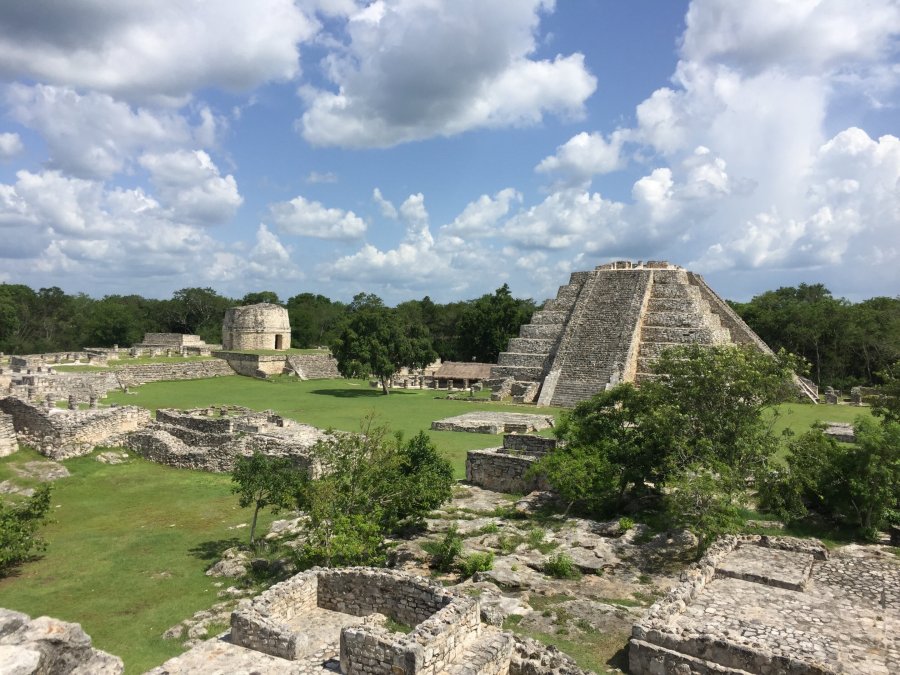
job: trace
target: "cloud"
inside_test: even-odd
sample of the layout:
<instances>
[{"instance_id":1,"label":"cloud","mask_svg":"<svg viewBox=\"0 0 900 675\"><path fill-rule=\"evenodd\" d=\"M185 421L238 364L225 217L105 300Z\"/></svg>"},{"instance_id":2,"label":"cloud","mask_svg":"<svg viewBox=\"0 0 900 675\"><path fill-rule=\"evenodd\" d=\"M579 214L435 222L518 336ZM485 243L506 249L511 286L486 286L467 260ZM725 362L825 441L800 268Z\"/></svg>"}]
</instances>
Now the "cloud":
<instances>
[{"instance_id":1,"label":"cloud","mask_svg":"<svg viewBox=\"0 0 900 675\"><path fill-rule=\"evenodd\" d=\"M134 155L144 150L164 150L190 143L195 135L207 141L214 140L215 119L209 111L202 112L200 125L193 129L184 116L174 112L132 107L105 94L93 92L82 95L70 88L44 85L29 86L15 84L7 87L5 98L10 117L21 124L39 132L46 142L50 153L49 166L82 178L102 178L111 176L126 169Z\"/></svg>"},{"instance_id":2,"label":"cloud","mask_svg":"<svg viewBox=\"0 0 900 675\"><path fill-rule=\"evenodd\" d=\"M273 219L281 231L289 234L323 239L342 240L358 239L365 234L367 227L366 223L352 211L324 207L320 202L310 201L300 195L289 201L272 204L270 210Z\"/></svg>"},{"instance_id":3,"label":"cloud","mask_svg":"<svg viewBox=\"0 0 900 675\"><path fill-rule=\"evenodd\" d=\"M259 0L250 4L239 0L202 1L186 3L176 0L161 0L151 3L99 3L92 0L67 0L64 4L50 0L6 3L0 30L0 75L105 92L125 99L183 100L202 87L218 87L231 91L245 91L271 80L290 80L299 74L299 43L311 39L319 27L290 0Z\"/></svg>"},{"instance_id":4,"label":"cloud","mask_svg":"<svg viewBox=\"0 0 900 675\"><path fill-rule=\"evenodd\" d=\"M511 203L522 201L522 195L511 187L500 191L492 198L487 195L483 195L477 200L469 203L460 214L449 224L442 227L441 233L468 238L483 238L497 235L496 227L501 218L509 212Z\"/></svg>"},{"instance_id":5,"label":"cloud","mask_svg":"<svg viewBox=\"0 0 900 675\"><path fill-rule=\"evenodd\" d=\"M429 0L377 0L350 18L346 28L349 44L326 57L326 73L335 90L305 88L301 91L308 108L296 125L304 137L313 144L352 147L384 147L437 136L450 136L474 129L536 124L548 113L577 118L583 114L583 103L596 89L596 79L587 71L582 54L558 55L552 60L531 60L541 12L552 10L552 3L544 0L461 0L451 3L436 3Z\"/></svg>"},{"instance_id":6,"label":"cloud","mask_svg":"<svg viewBox=\"0 0 900 675\"><path fill-rule=\"evenodd\" d=\"M8 160L21 152L25 148L19 135L15 133L4 132L0 134L0 161Z\"/></svg>"},{"instance_id":7,"label":"cloud","mask_svg":"<svg viewBox=\"0 0 900 675\"><path fill-rule=\"evenodd\" d=\"M601 133L581 132L570 139L564 144L558 147L556 153L543 159L534 169L541 173L558 172L579 181L588 179L595 175L609 173L622 168L623 161L620 154L624 138L622 132L614 132L607 141Z\"/></svg>"},{"instance_id":8,"label":"cloud","mask_svg":"<svg viewBox=\"0 0 900 675\"><path fill-rule=\"evenodd\" d=\"M378 205L383 216L390 219L397 219L398 215L397 209L395 207L390 201L384 198L379 188L373 188L373 200Z\"/></svg>"},{"instance_id":9,"label":"cloud","mask_svg":"<svg viewBox=\"0 0 900 675\"><path fill-rule=\"evenodd\" d=\"M308 184L332 184L338 182L338 177L336 173L332 172L325 172L311 171L307 176L305 180Z\"/></svg>"},{"instance_id":10,"label":"cloud","mask_svg":"<svg viewBox=\"0 0 900 675\"><path fill-rule=\"evenodd\" d=\"M243 201L233 175L222 176L208 154L201 150L190 151L180 150L164 154L145 154L140 157L139 162L149 173L151 181L158 191L161 202L171 210L174 219L194 223L208 225L222 223L232 218Z\"/></svg>"}]
</instances>

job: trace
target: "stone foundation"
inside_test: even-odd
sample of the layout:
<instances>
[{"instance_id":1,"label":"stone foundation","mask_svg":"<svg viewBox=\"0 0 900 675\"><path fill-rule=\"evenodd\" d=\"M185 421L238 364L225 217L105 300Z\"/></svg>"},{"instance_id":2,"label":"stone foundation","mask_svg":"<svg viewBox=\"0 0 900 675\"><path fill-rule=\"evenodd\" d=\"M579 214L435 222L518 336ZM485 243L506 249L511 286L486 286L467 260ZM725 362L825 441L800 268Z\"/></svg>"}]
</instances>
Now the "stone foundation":
<instances>
[{"instance_id":1,"label":"stone foundation","mask_svg":"<svg viewBox=\"0 0 900 675\"><path fill-rule=\"evenodd\" d=\"M158 409L155 422L140 431L128 435L124 442L127 448L151 461L175 467L223 473L232 471L237 458L259 452L268 456L289 457L299 467L316 476L318 471L310 456L310 450L318 441L326 439L326 434L317 428L285 419L269 411L258 412L235 406L180 411L171 409Z\"/></svg>"},{"instance_id":2,"label":"stone foundation","mask_svg":"<svg viewBox=\"0 0 900 675\"><path fill-rule=\"evenodd\" d=\"M900 671L900 565L893 556L876 557L871 554L842 553L832 556L816 541L754 536L730 536L714 544L698 564L684 573L682 582L656 603L634 627L629 652L630 671L635 674L688 672L705 673L753 672L763 675L822 675L826 673L887 674Z\"/></svg>"},{"instance_id":3,"label":"stone foundation","mask_svg":"<svg viewBox=\"0 0 900 675\"><path fill-rule=\"evenodd\" d=\"M95 446L117 441L121 435L142 428L150 423L150 413L142 408L127 406L81 410L64 410L57 408L44 409L13 397L0 398L0 410L11 417L19 443L32 446L40 453L52 459L64 459L90 453Z\"/></svg>"},{"instance_id":4,"label":"stone foundation","mask_svg":"<svg viewBox=\"0 0 900 675\"><path fill-rule=\"evenodd\" d=\"M4 457L15 453L18 449L18 443L12 416L6 413L0 412L0 457Z\"/></svg>"},{"instance_id":5,"label":"stone foundation","mask_svg":"<svg viewBox=\"0 0 900 675\"><path fill-rule=\"evenodd\" d=\"M466 480L482 488L498 492L518 494L527 494L537 490L549 490L550 486L542 476L527 477L527 473L534 463L555 447L556 440L537 436L512 434L504 436L504 445L500 448L468 451L466 462Z\"/></svg>"},{"instance_id":6,"label":"stone foundation","mask_svg":"<svg viewBox=\"0 0 900 675\"><path fill-rule=\"evenodd\" d=\"M442 419L432 422L430 429L440 431L452 431L493 434L506 433L526 433L551 428L554 423L554 417L550 415L545 415L514 413L482 412L474 412Z\"/></svg>"}]
</instances>

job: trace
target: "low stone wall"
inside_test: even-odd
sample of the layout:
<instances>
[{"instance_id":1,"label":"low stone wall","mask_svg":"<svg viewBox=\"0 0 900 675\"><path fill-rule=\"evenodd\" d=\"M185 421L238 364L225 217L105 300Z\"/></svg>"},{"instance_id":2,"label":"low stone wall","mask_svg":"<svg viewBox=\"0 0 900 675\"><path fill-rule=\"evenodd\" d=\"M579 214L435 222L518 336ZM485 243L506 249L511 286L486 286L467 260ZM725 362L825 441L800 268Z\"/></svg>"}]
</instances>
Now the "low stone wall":
<instances>
[{"instance_id":1,"label":"low stone wall","mask_svg":"<svg viewBox=\"0 0 900 675\"><path fill-rule=\"evenodd\" d=\"M132 406L127 406L81 410L43 409L13 397L0 398L0 410L11 416L19 443L32 446L42 454L53 459L61 459L88 454L96 445L101 445L122 434L140 429L150 423L149 410Z\"/></svg>"},{"instance_id":2,"label":"low stone wall","mask_svg":"<svg viewBox=\"0 0 900 675\"><path fill-rule=\"evenodd\" d=\"M527 478L527 473L536 460L534 455L514 455L505 453L499 448L468 451L466 461L466 481L485 489L500 492L518 494L527 494L536 490L546 490L550 487L542 476Z\"/></svg>"},{"instance_id":3,"label":"low stone wall","mask_svg":"<svg viewBox=\"0 0 900 675\"><path fill-rule=\"evenodd\" d=\"M0 412L0 457L4 457L15 453L18 449L18 443L13 422L12 416L4 412Z\"/></svg>"},{"instance_id":4,"label":"low stone wall","mask_svg":"<svg viewBox=\"0 0 900 675\"><path fill-rule=\"evenodd\" d=\"M338 371L336 359L329 353L321 354L305 354L291 355L287 357L287 365L302 379L338 379L342 377Z\"/></svg>"},{"instance_id":5,"label":"low stone wall","mask_svg":"<svg viewBox=\"0 0 900 675\"><path fill-rule=\"evenodd\" d=\"M227 363L217 359L200 361L191 361L156 364L138 365L128 365L117 368L113 371L120 386L131 387L151 382L162 381L201 379L232 375L233 374Z\"/></svg>"},{"instance_id":6,"label":"low stone wall","mask_svg":"<svg viewBox=\"0 0 900 675\"><path fill-rule=\"evenodd\" d=\"M555 449L557 445L556 439L536 435L526 434L508 434L504 436L502 450L510 454L525 454L540 457Z\"/></svg>"},{"instance_id":7,"label":"low stone wall","mask_svg":"<svg viewBox=\"0 0 900 675\"><path fill-rule=\"evenodd\" d=\"M776 579L763 579L757 576L738 575L718 568L731 553L741 546L751 546L807 555L816 560L826 560L829 552L816 540L811 540L753 535L734 535L721 538L711 546L701 560L683 573L681 583L672 588L666 596L655 603L633 628L629 649L629 670L633 673L677 673L683 670L701 674L714 673L749 672L771 674L822 675L836 671L811 667L805 663L767 652L763 649L748 649L692 631L679 634L672 632L673 620L685 611L713 579L723 577L741 578L775 587L783 587Z\"/></svg>"},{"instance_id":8,"label":"low stone wall","mask_svg":"<svg viewBox=\"0 0 900 675\"><path fill-rule=\"evenodd\" d=\"M459 596L423 578L396 571L367 568L313 569L274 586L253 600L243 600L232 615L232 643L292 660L298 656L298 634L287 624L293 616L316 607L361 617L376 612L415 627L408 635L395 633L373 626L347 626L341 632L340 660L342 672L348 675L382 675L389 672L399 675L435 675L462 654L467 643L481 634L480 603L476 598Z\"/></svg>"},{"instance_id":9,"label":"low stone wall","mask_svg":"<svg viewBox=\"0 0 900 675\"><path fill-rule=\"evenodd\" d=\"M237 374L250 377L265 378L271 375L278 375L284 373L286 366L286 355L281 354L273 355L264 355L248 354L226 351L217 351L212 354L226 364L230 369Z\"/></svg>"}]
</instances>

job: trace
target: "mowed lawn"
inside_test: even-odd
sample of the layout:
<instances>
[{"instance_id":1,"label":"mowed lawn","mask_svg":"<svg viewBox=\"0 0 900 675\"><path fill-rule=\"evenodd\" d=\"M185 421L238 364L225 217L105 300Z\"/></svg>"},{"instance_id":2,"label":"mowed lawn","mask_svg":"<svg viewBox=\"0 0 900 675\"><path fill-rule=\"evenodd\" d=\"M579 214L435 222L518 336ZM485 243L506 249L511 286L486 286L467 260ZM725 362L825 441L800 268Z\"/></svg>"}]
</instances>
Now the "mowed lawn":
<instances>
[{"instance_id":1,"label":"mowed lawn","mask_svg":"<svg viewBox=\"0 0 900 675\"><path fill-rule=\"evenodd\" d=\"M136 458L127 464L106 465L89 456L63 462L72 475L54 482L51 511L53 521L41 531L48 544L45 556L21 566L12 577L0 578L0 605L36 616L45 615L80 623L98 647L123 658L128 673L140 673L183 651L180 641L162 640L162 633L169 627L218 601L216 580L203 574L221 550L246 539L248 528L230 529L249 520L249 511L240 509L230 490L230 476L169 468ZM16 479L11 465L43 458L24 449L0 461L0 479ZM272 520L267 513L263 528Z\"/></svg>"},{"instance_id":2,"label":"mowed lawn","mask_svg":"<svg viewBox=\"0 0 900 675\"><path fill-rule=\"evenodd\" d=\"M558 409L516 405L503 405L479 398L473 402L436 398L435 390L395 389L388 395L369 386L368 382L351 380L302 380L286 377L264 380L235 376L208 379L146 384L127 393L113 391L104 402L144 406L152 410L161 407L186 408L223 404L235 404L258 410L271 409L285 417L319 427L358 432L362 419L372 414L377 423L402 432L408 437L424 430L452 463L457 478L464 478L466 450L496 446L502 443L500 436L470 433L430 431L431 422L442 418L480 410L558 414Z\"/></svg>"}]
</instances>

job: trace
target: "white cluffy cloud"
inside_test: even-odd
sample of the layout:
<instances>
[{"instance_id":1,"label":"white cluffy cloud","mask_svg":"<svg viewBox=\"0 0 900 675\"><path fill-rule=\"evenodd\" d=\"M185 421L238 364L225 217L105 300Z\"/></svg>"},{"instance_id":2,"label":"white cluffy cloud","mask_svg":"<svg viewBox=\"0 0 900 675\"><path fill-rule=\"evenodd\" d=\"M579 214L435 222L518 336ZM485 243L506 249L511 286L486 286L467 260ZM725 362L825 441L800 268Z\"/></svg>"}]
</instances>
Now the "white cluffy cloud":
<instances>
[{"instance_id":1,"label":"white cluffy cloud","mask_svg":"<svg viewBox=\"0 0 900 675\"><path fill-rule=\"evenodd\" d=\"M222 176L208 154L202 150L192 151L180 150L164 154L146 154L140 157L139 162L149 173L151 182L157 189L161 202L171 210L174 219L192 223L211 225L225 222L234 216L237 209L243 202L233 175Z\"/></svg>"},{"instance_id":2,"label":"white cluffy cloud","mask_svg":"<svg viewBox=\"0 0 900 675\"><path fill-rule=\"evenodd\" d=\"M534 169L542 173L558 172L579 181L588 179L594 175L610 173L621 168L623 163L620 154L624 138L621 131L616 131L608 141L602 134L582 132L574 136L558 148L556 153L543 159Z\"/></svg>"},{"instance_id":3,"label":"white cluffy cloud","mask_svg":"<svg viewBox=\"0 0 900 675\"><path fill-rule=\"evenodd\" d=\"M20 137L17 133L4 132L0 134L0 161L8 160L21 152L24 147Z\"/></svg>"},{"instance_id":4,"label":"white cluffy cloud","mask_svg":"<svg viewBox=\"0 0 900 675\"><path fill-rule=\"evenodd\" d=\"M250 3L239 0L157 0L153 2L97 2L93 0L33 0L5 3L0 24L0 75L111 93L120 98L168 100L183 100L198 88L213 86L233 91L244 91L271 80L289 80L299 74L299 43L310 39L319 28L316 21L306 16L292 0L260 0Z\"/></svg>"},{"instance_id":5,"label":"white cluffy cloud","mask_svg":"<svg viewBox=\"0 0 900 675\"><path fill-rule=\"evenodd\" d=\"M135 154L145 151L162 151L197 142L208 147L215 142L216 129L219 122L207 108L200 108L196 125L192 126L182 114L166 110L135 108L108 95L94 92L80 94L69 88L44 85L28 86L18 84L7 87L5 98L10 117L21 124L39 132L47 144L50 154L49 165L72 175L84 178L107 178L128 168Z\"/></svg>"},{"instance_id":6,"label":"white cluffy cloud","mask_svg":"<svg viewBox=\"0 0 900 675\"><path fill-rule=\"evenodd\" d=\"M363 236L367 228L366 223L352 211L324 207L320 202L307 200L300 195L289 201L272 204L270 210L273 219L281 231L293 235L335 240L352 240Z\"/></svg>"},{"instance_id":7,"label":"white cluffy cloud","mask_svg":"<svg viewBox=\"0 0 900 675\"><path fill-rule=\"evenodd\" d=\"M577 117L583 114L583 103L596 89L596 79L587 71L582 54L558 55L550 61L530 58L536 47L535 36L542 12L553 9L550 0L459 0L444 4L429 0L377 0L351 17L346 27L349 43L326 58L326 74L335 86L334 90L306 88L301 91L308 108L296 125L307 140L314 144L353 147L383 147L436 136L451 136L471 129L539 123L546 113Z\"/></svg>"}]
</instances>

